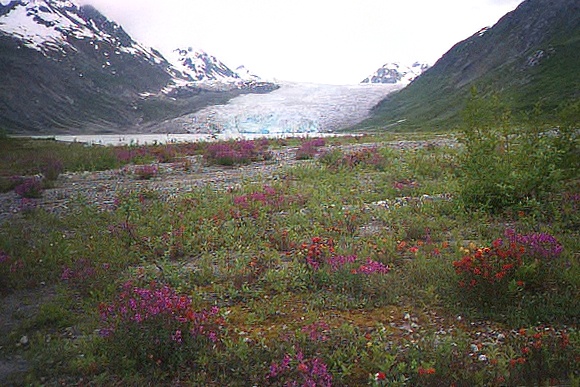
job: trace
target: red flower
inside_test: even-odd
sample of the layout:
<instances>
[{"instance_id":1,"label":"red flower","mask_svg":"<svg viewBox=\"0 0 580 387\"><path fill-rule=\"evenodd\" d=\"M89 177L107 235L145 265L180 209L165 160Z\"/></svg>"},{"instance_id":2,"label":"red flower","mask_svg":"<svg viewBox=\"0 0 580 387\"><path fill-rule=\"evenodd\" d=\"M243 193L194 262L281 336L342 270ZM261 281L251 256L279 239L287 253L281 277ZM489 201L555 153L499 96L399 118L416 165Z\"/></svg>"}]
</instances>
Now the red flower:
<instances>
[{"instance_id":1,"label":"red flower","mask_svg":"<svg viewBox=\"0 0 580 387\"><path fill-rule=\"evenodd\" d=\"M306 364L302 363L300 363L297 368L299 372L306 373L308 370L308 366Z\"/></svg>"},{"instance_id":2,"label":"red flower","mask_svg":"<svg viewBox=\"0 0 580 387\"><path fill-rule=\"evenodd\" d=\"M385 380L386 378L386 374L383 372L379 372L375 374L375 380L378 381Z\"/></svg>"},{"instance_id":3,"label":"red flower","mask_svg":"<svg viewBox=\"0 0 580 387\"><path fill-rule=\"evenodd\" d=\"M418 370L419 375L429 375L437 373L435 372L437 371L433 368L429 368L425 369L421 367Z\"/></svg>"}]
</instances>

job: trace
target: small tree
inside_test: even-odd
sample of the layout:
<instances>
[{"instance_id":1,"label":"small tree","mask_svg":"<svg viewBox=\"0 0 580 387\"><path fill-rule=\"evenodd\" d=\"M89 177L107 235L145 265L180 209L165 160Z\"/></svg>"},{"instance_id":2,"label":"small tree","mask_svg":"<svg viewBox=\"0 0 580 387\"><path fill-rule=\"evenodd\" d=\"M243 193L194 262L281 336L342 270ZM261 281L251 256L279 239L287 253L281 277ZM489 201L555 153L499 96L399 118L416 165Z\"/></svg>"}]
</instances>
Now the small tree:
<instances>
[{"instance_id":1,"label":"small tree","mask_svg":"<svg viewBox=\"0 0 580 387\"><path fill-rule=\"evenodd\" d=\"M531 202L541 202L556 187L563 177L562 158L568 151L562 148L563 142L562 132L549 130L540 121L539 104L521 125L515 125L510 109L495 95L489 98L483 98L478 95L476 90L472 88L472 94L464 113L464 125L462 129L462 141L465 147L461 157L461 176L462 182L460 196L465 206L469 208L482 208L493 211L499 211L511 207L524 206Z\"/></svg>"}]
</instances>

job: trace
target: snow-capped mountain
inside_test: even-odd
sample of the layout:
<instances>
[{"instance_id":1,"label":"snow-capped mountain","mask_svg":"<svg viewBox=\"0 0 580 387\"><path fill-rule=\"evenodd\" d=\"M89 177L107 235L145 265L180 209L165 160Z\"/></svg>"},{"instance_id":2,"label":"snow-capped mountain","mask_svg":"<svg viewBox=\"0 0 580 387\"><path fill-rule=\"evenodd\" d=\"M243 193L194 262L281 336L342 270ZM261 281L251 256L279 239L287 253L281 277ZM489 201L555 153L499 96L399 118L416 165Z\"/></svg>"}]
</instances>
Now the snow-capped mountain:
<instances>
[{"instance_id":1,"label":"snow-capped mountain","mask_svg":"<svg viewBox=\"0 0 580 387\"><path fill-rule=\"evenodd\" d=\"M243 65L241 65L236 68L236 72L239 76L242 79L246 81L260 81L261 77L255 74L248 69Z\"/></svg>"},{"instance_id":2,"label":"snow-capped mountain","mask_svg":"<svg viewBox=\"0 0 580 387\"><path fill-rule=\"evenodd\" d=\"M155 64L166 64L162 56L157 52L143 46L136 42L117 24L110 21L91 6L79 6L71 0L0 0L0 33L11 36L19 40L22 46L34 49L49 57L51 51L58 51L63 54L72 51L79 51L78 41L87 41L102 57L102 67L112 67L111 59L124 54L138 55Z\"/></svg>"},{"instance_id":3,"label":"snow-capped mountain","mask_svg":"<svg viewBox=\"0 0 580 387\"><path fill-rule=\"evenodd\" d=\"M398 84L407 85L429 68L429 65L417 62L409 65L393 62L389 62L384 65L375 72L363 80L361 83L375 83Z\"/></svg>"},{"instance_id":4,"label":"snow-capped mountain","mask_svg":"<svg viewBox=\"0 0 580 387\"><path fill-rule=\"evenodd\" d=\"M176 49L168 58L174 66L184 74L195 82L214 82L235 83L241 81L241 77L213 55L211 55L200 49L194 49L190 47L186 49Z\"/></svg>"},{"instance_id":5,"label":"snow-capped mountain","mask_svg":"<svg viewBox=\"0 0 580 387\"><path fill-rule=\"evenodd\" d=\"M131 38L120 25L108 19L92 6L82 6L71 0L0 0L0 130L4 129L10 133L43 133L123 131L127 130L140 131L160 121L198 110L211 104L222 103L241 93L252 92L259 87L259 92L269 91L269 87L238 85L208 90L194 81L193 69L197 70L195 79L216 79L219 73L236 80L237 75L214 58L206 55L198 56L204 64L185 59L183 63L192 65L190 71L184 75L155 50L144 46Z\"/></svg>"}]
</instances>

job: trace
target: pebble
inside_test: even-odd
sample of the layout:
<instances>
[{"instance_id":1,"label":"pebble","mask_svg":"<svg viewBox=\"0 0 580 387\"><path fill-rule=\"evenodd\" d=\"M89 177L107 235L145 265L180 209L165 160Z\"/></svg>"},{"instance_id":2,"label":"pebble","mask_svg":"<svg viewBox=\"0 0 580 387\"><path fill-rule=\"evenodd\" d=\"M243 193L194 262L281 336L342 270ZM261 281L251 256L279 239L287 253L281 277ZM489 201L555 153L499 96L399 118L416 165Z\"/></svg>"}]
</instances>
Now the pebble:
<instances>
[{"instance_id":1,"label":"pebble","mask_svg":"<svg viewBox=\"0 0 580 387\"><path fill-rule=\"evenodd\" d=\"M19 343L22 346L27 346L29 344L29 340L28 336L25 335L20 338Z\"/></svg>"},{"instance_id":2,"label":"pebble","mask_svg":"<svg viewBox=\"0 0 580 387\"><path fill-rule=\"evenodd\" d=\"M239 186L240 182L280 177L276 175L283 167L313 162L295 160L295 148L286 148L274 150L272 160L231 168L204 165L201 156L188 157L189 164L185 165L183 161L174 163L161 164L159 175L149 180L139 180L134 173L136 166L126 166L121 169L93 172L67 173L60 175L55 188L45 190L41 198L31 200L27 207L39 207L58 215L68 214L75 207L75 202L95 204L102 212L114 209L115 199L119 192L126 191L150 190L158 193L160 199L167 200L197 188L209 185L218 190L225 190L229 187ZM442 138L428 141L402 141L379 144L359 144L339 146L343 151L348 152L384 145L400 149L416 149L435 146L455 146L456 140ZM0 225L14 217L21 216L23 209L23 201L13 191L0 194ZM366 206L387 209L393 206L404 206L410 203L422 203L426 201L449 200L448 194L439 194L413 198L405 197L377 202Z\"/></svg>"}]
</instances>

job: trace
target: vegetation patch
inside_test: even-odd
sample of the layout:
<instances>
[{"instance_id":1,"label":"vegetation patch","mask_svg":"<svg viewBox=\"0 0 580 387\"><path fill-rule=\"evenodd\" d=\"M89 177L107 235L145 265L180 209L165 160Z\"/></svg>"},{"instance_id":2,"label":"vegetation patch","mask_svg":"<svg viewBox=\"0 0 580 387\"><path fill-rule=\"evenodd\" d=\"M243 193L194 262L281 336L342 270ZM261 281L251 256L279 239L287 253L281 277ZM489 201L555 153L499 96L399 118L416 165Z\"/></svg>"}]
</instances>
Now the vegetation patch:
<instances>
[{"instance_id":1,"label":"vegetation patch","mask_svg":"<svg viewBox=\"0 0 580 387\"><path fill-rule=\"evenodd\" d=\"M408 135L325 140L308 158L298 157L304 144L297 140L141 146L115 148L2 138L2 176L41 176L54 182L43 193L70 183L61 175L78 171L126 167L108 176L137 181L131 190L120 190L106 208L82 199L67 202L67 211L53 212L42 199L22 195L28 206L0 225L0 293L4 304L22 292L42 294L51 288L51 299L38 297L40 304L33 319L21 320L28 312L16 309L0 322L6 338L1 341L0 360L21 357L27 365L0 379L16 385L118 385L425 386L577 385L580 350L578 327L579 261L578 169L569 168L575 151L568 142L571 131L536 130L542 126L508 129L494 121L483 129L484 117L466 121L465 131L444 136ZM176 167L187 177L202 170L179 166L183 159L203 163L204 170L219 171L228 184L211 181L171 195L161 195L154 188L159 176ZM32 163L32 155L59 149L49 169ZM226 178L245 166L265 171L237 181ZM477 117L483 111L475 106L466 117ZM285 151L285 164L271 156Z\"/></svg>"}]
</instances>

